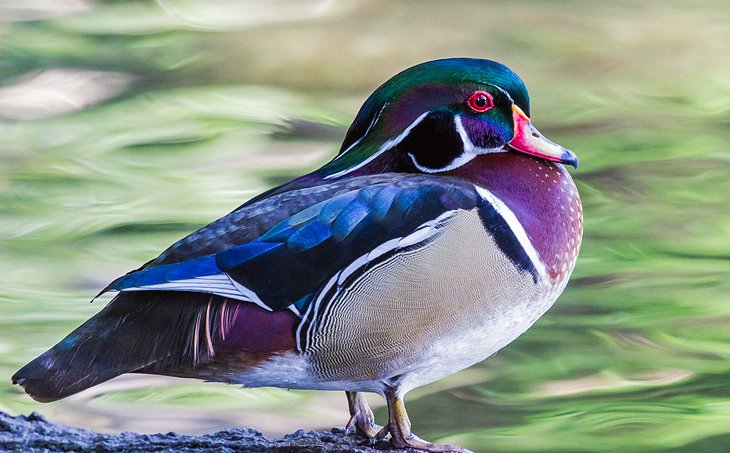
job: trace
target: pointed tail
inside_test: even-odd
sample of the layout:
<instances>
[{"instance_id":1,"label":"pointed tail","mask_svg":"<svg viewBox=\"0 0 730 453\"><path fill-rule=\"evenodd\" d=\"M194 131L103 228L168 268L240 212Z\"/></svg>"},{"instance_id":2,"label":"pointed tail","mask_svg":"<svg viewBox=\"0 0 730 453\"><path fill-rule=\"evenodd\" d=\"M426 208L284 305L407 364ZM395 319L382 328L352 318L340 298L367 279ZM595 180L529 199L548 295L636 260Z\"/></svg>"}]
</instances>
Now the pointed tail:
<instances>
[{"instance_id":1,"label":"pointed tail","mask_svg":"<svg viewBox=\"0 0 730 453\"><path fill-rule=\"evenodd\" d=\"M167 292L145 292L121 293L96 315L83 324L52 348L26 365L13 375L12 382L21 386L35 400L43 402L54 401L71 395L125 373L132 372L143 368L147 371L162 370L169 367L206 362L214 352L211 342L220 336L226 323L226 304L224 298L197 293Z\"/></svg>"}]
</instances>

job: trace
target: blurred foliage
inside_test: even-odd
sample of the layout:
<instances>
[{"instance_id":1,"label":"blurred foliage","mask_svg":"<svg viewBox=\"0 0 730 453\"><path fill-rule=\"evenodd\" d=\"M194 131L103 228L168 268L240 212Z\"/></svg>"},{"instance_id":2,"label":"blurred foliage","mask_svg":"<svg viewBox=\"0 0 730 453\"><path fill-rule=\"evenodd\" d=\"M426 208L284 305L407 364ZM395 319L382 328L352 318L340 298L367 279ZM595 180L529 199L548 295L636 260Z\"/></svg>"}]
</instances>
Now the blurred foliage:
<instances>
[{"instance_id":1,"label":"blurred foliage","mask_svg":"<svg viewBox=\"0 0 730 453\"><path fill-rule=\"evenodd\" d=\"M35 0L22 6L0 5L0 310L0 409L26 413L37 409L57 421L109 431L204 431L245 424L275 434L303 427L327 427L347 421L343 395L263 389L241 391L234 387L146 377L123 378L58 403L39 405L8 384L13 371L54 343L101 306L85 303L108 281L154 256L176 239L232 209L266 188L317 167L333 155L348 123L369 92L395 72L426 59L466 55L498 59L518 71L531 91L534 121L546 135L579 153L582 165L575 173L585 207L585 243L571 284L550 313L513 344L484 364L409 394L409 410L417 433L427 439L460 444L477 451L725 451L730 443L730 158L727 147L730 137L730 6L722 1L462 1L237 1L169 0L147 1Z\"/></svg>"}]
</instances>

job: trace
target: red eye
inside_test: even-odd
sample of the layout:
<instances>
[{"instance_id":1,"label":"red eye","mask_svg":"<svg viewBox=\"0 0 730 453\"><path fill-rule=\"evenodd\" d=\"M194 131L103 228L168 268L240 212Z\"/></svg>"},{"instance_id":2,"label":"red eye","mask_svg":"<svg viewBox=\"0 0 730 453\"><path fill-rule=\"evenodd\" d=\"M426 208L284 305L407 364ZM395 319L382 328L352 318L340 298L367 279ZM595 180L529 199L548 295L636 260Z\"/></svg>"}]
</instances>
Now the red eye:
<instances>
[{"instance_id":1,"label":"red eye","mask_svg":"<svg viewBox=\"0 0 730 453\"><path fill-rule=\"evenodd\" d=\"M469 107L474 111L479 113L484 112L492 108L494 105L492 96L488 93L484 91L475 91L469 98L467 102Z\"/></svg>"}]
</instances>

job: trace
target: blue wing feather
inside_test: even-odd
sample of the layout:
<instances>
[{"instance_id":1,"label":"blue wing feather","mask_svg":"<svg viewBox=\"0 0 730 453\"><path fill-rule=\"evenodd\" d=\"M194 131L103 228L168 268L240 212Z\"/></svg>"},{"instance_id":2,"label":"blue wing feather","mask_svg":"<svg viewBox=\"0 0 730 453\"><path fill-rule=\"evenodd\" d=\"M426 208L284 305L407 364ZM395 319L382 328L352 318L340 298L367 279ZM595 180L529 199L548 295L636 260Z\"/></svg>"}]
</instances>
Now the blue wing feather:
<instances>
[{"instance_id":1,"label":"blue wing feather","mask_svg":"<svg viewBox=\"0 0 730 453\"><path fill-rule=\"evenodd\" d=\"M302 313L313 296L331 277L357 259L389 240L406 236L423 224L450 210L475 208L479 199L472 186L451 178L428 176L394 174L353 178L347 181L330 182L302 197L310 204L301 203L301 198L287 198L298 202L282 219L280 207L263 209L255 204L242 209L258 213L257 217L247 218L238 210L202 229L178 243L146 267L116 280L107 289L119 290L142 289L156 285L216 275L227 276L259 298L262 303L274 310L282 310L293 304ZM250 224L258 234L254 237L244 232L235 235L232 222L235 218L238 229L248 229ZM195 256L200 248L210 253L203 256ZM180 250L191 249L186 260ZM258 203L272 203L269 198ZM168 262L174 254L176 262ZM198 241L200 247L190 247Z\"/></svg>"},{"instance_id":2,"label":"blue wing feather","mask_svg":"<svg viewBox=\"0 0 730 453\"><path fill-rule=\"evenodd\" d=\"M252 260L263 254L270 253L275 249L283 247L284 244L277 242L270 242L252 241L252 242L235 247L217 254L213 259L217 266L217 274L227 269L235 266L239 263Z\"/></svg>"},{"instance_id":3,"label":"blue wing feather","mask_svg":"<svg viewBox=\"0 0 730 453\"><path fill-rule=\"evenodd\" d=\"M323 223L319 220L315 220L299 229L294 231L288 238L286 243L290 252L295 253L315 247L321 244L332 236L332 230L328 224Z\"/></svg>"},{"instance_id":4,"label":"blue wing feather","mask_svg":"<svg viewBox=\"0 0 730 453\"><path fill-rule=\"evenodd\" d=\"M221 273L214 256L205 256L178 263L161 265L147 268L141 271L132 272L117 279L107 286L105 291L112 290L124 290L134 288L138 288L168 283L174 281L184 280L219 274Z\"/></svg>"}]
</instances>

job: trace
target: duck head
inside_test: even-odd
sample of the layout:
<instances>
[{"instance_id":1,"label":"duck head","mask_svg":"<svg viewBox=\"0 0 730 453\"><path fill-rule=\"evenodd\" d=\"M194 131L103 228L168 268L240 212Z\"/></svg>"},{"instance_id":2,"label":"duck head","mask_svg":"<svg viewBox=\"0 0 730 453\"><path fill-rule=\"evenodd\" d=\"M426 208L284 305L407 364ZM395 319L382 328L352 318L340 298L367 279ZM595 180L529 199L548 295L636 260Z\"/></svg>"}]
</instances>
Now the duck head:
<instances>
[{"instance_id":1,"label":"duck head","mask_svg":"<svg viewBox=\"0 0 730 453\"><path fill-rule=\"evenodd\" d=\"M405 70L381 85L365 102L348 131L339 154L319 171L327 179L349 175L379 173L392 171L407 172L440 173L455 169L481 155L505 152L523 153L544 160L577 166L577 155L544 137L531 123L528 92L522 80L506 66L490 60L466 58L455 58L426 62Z\"/></svg>"}]
</instances>

